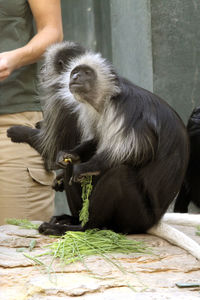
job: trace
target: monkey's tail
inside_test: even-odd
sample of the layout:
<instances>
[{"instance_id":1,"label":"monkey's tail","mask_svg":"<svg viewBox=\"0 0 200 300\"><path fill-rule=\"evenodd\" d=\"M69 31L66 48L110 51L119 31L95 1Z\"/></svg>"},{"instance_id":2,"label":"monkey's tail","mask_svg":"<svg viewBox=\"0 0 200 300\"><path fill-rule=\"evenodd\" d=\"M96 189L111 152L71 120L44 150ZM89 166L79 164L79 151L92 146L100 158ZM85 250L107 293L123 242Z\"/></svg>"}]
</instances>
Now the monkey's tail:
<instances>
[{"instance_id":1,"label":"monkey's tail","mask_svg":"<svg viewBox=\"0 0 200 300\"><path fill-rule=\"evenodd\" d=\"M162 221L169 224L178 225L190 226L194 227L196 226L200 226L200 218L199 214L195 214L181 213L167 213L163 216Z\"/></svg>"},{"instance_id":2,"label":"monkey's tail","mask_svg":"<svg viewBox=\"0 0 200 300\"><path fill-rule=\"evenodd\" d=\"M147 233L157 236L158 236L179 247L187 251L200 261L200 245L192 239L182 232L165 223L165 216L159 223L148 230ZM168 213L166 219L168 223L169 221L169 215ZM200 221L199 220L198 225L200 225ZM195 217L197 216L195 215L191 215ZM196 227L197 223L195 223ZM183 225L183 221L182 224L180 225Z\"/></svg>"}]
</instances>

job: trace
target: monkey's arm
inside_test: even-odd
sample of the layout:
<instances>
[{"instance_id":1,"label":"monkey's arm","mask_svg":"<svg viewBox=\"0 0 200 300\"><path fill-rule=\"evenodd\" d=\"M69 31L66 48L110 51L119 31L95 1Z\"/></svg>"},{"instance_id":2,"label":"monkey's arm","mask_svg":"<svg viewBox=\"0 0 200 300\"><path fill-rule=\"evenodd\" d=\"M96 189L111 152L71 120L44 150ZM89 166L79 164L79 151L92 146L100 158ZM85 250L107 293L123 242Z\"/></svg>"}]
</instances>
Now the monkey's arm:
<instances>
[{"instance_id":1,"label":"monkey's arm","mask_svg":"<svg viewBox=\"0 0 200 300\"><path fill-rule=\"evenodd\" d=\"M59 174L58 174L53 182L52 187L55 191L63 192L65 188L64 185L64 173L63 171Z\"/></svg>"},{"instance_id":2,"label":"monkey's arm","mask_svg":"<svg viewBox=\"0 0 200 300\"><path fill-rule=\"evenodd\" d=\"M108 169L121 164L125 161L121 161L120 159L112 159L112 154L111 156L106 149L95 153L90 159L86 161L82 161L82 163L76 164L73 167L73 178L72 178L75 182L80 180L84 177L90 175L98 175ZM140 165L144 165L143 166L154 159L154 156L157 150L158 140L157 136L151 128L152 127L147 127L146 132L149 133L145 135L140 133L140 144L141 146L139 150L138 156ZM134 155L131 156L129 160L125 160L132 165L135 165ZM123 141L126 142L126 140ZM149 141L150 138L150 143Z\"/></svg>"},{"instance_id":3,"label":"monkey's arm","mask_svg":"<svg viewBox=\"0 0 200 300\"><path fill-rule=\"evenodd\" d=\"M68 163L68 161L66 160L70 159L72 163L76 163L88 161L94 154L96 152L97 144L96 140L95 139L91 139L82 143L71 150L67 151L69 150L60 151L58 154L57 159L57 164L62 167L66 167L66 166Z\"/></svg>"},{"instance_id":4,"label":"monkey's arm","mask_svg":"<svg viewBox=\"0 0 200 300\"><path fill-rule=\"evenodd\" d=\"M35 129L27 126L12 126L14 127L10 127L7 131L7 135L10 139L11 137L12 142L19 143L27 143L37 151L41 154L41 149L40 149L38 141L39 141L38 135L39 133L39 129Z\"/></svg>"},{"instance_id":5,"label":"monkey's arm","mask_svg":"<svg viewBox=\"0 0 200 300\"><path fill-rule=\"evenodd\" d=\"M102 172L108 169L112 166L109 160L108 159L106 154L102 152L102 153L95 154L89 161L78 164L75 164L73 167L73 175L72 177L73 181L78 182L76 181L81 181L83 177L91 175L98 175Z\"/></svg>"}]
</instances>

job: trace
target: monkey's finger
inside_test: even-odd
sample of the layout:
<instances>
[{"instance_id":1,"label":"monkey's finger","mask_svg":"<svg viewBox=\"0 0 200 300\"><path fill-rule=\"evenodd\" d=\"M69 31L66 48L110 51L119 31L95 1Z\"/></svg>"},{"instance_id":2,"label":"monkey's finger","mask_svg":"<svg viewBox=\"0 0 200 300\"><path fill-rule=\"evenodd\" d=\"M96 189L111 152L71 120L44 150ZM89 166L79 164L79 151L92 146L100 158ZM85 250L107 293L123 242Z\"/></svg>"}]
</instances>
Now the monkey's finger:
<instances>
[{"instance_id":1,"label":"monkey's finger","mask_svg":"<svg viewBox=\"0 0 200 300\"><path fill-rule=\"evenodd\" d=\"M4 74L1 74L0 77L0 81L2 81L6 79L9 75L5 75L4 77Z\"/></svg>"},{"instance_id":2,"label":"monkey's finger","mask_svg":"<svg viewBox=\"0 0 200 300\"><path fill-rule=\"evenodd\" d=\"M56 160L57 165L61 166L62 167L66 168L69 163L72 163L72 160L70 158L66 157L65 152L59 152L59 153Z\"/></svg>"},{"instance_id":3,"label":"monkey's finger","mask_svg":"<svg viewBox=\"0 0 200 300\"><path fill-rule=\"evenodd\" d=\"M70 158L64 158L64 162L68 164L68 163L72 163L72 159Z\"/></svg>"},{"instance_id":4,"label":"monkey's finger","mask_svg":"<svg viewBox=\"0 0 200 300\"><path fill-rule=\"evenodd\" d=\"M83 181L85 177L84 175L75 175L70 178L69 185L72 185L72 182L74 182L78 183L79 181L79 183Z\"/></svg>"}]
</instances>

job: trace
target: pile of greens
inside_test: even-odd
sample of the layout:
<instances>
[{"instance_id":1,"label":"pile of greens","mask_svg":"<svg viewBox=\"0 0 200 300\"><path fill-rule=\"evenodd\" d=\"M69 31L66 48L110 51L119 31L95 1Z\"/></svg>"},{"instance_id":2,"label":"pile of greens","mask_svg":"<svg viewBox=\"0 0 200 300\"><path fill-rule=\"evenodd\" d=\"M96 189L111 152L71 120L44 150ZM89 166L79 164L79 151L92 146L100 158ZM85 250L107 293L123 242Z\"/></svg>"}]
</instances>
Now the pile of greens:
<instances>
[{"instance_id":1,"label":"pile of greens","mask_svg":"<svg viewBox=\"0 0 200 300\"><path fill-rule=\"evenodd\" d=\"M90 255L96 255L101 256L105 259L116 265L113 259L110 259L106 254L117 253L122 253L126 254L131 253L145 253L149 252L147 246L142 242L128 239L125 235L116 233L110 230L103 230L94 229L90 230L87 230L83 232L77 231L69 231L63 236L58 239L54 242L47 246L48 250L43 255L51 254L54 258L59 258L65 264L69 264L78 261L84 261L84 258ZM82 189L82 194L83 206L80 212L79 219L83 227L88 221L89 217L89 197L91 193L92 189L92 176L88 176L83 179L81 183ZM34 224L29 221L25 219L7 219L7 223L29 229L38 229L39 224ZM28 258L33 260L37 263L43 265L43 263L35 257L30 256L27 254L23 254Z\"/></svg>"},{"instance_id":2,"label":"pile of greens","mask_svg":"<svg viewBox=\"0 0 200 300\"><path fill-rule=\"evenodd\" d=\"M69 231L64 235L52 243L46 246L48 250L44 253L34 257L24 253L26 257L36 262L38 264L43 265L45 264L36 257L50 254L53 258L58 258L65 264L69 264L78 261L84 262L84 260L87 256L94 255L100 256L102 257L114 265L118 266L112 257L111 258L106 254L119 253L127 254L130 253L150 253L149 248L142 242L129 239L124 235L114 232L110 230L105 230L91 229L84 232L76 231ZM34 224L29 221L25 219L7 219L7 223L29 229L37 229L39 225Z\"/></svg>"},{"instance_id":3,"label":"pile of greens","mask_svg":"<svg viewBox=\"0 0 200 300\"><path fill-rule=\"evenodd\" d=\"M39 226L38 224L34 224L28 220L26 219L21 219L9 218L11 219L6 219L6 223L8 224L20 226L20 227L28 229L35 229L37 230Z\"/></svg>"},{"instance_id":4,"label":"pile of greens","mask_svg":"<svg viewBox=\"0 0 200 300\"><path fill-rule=\"evenodd\" d=\"M79 220L81 223L82 228L88 221L89 219L89 197L92 191L93 186L92 185L92 176L87 176L83 179L81 183L82 191L82 195L83 205L79 215Z\"/></svg>"},{"instance_id":5,"label":"pile of greens","mask_svg":"<svg viewBox=\"0 0 200 300\"><path fill-rule=\"evenodd\" d=\"M197 226L197 228L196 235L200 235L200 226Z\"/></svg>"},{"instance_id":6,"label":"pile of greens","mask_svg":"<svg viewBox=\"0 0 200 300\"><path fill-rule=\"evenodd\" d=\"M60 258L64 264L69 264L78 261L83 261L84 258L91 255L99 255L105 258L107 258L106 254L113 253L122 253L126 254L131 253L147 253L147 246L142 242L129 239L124 235L116 233L110 230L103 230L94 229L90 230L86 230L85 232L77 232L69 231L63 236L56 241L51 244L47 246L50 251L44 254L49 254L56 258Z\"/></svg>"}]
</instances>

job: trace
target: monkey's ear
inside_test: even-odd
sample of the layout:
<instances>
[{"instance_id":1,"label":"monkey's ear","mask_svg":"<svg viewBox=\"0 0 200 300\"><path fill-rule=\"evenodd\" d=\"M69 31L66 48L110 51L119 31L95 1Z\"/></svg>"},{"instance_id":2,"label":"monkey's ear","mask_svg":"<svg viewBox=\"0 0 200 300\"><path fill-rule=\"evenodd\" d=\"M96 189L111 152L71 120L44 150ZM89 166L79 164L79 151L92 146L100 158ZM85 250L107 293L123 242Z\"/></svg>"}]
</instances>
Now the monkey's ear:
<instances>
[{"instance_id":1,"label":"monkey's ear","mask_svg":"<svg viewBox=\"0 0 200 300\"><path fill-rule=\"evenodd\" d=\"M61 59L59 59L58 62L59 68L63 70L65 65L63 60Z\"/></svg>"}]
</instances>

